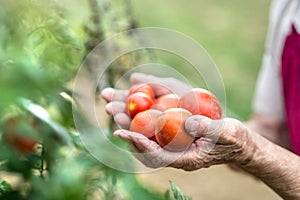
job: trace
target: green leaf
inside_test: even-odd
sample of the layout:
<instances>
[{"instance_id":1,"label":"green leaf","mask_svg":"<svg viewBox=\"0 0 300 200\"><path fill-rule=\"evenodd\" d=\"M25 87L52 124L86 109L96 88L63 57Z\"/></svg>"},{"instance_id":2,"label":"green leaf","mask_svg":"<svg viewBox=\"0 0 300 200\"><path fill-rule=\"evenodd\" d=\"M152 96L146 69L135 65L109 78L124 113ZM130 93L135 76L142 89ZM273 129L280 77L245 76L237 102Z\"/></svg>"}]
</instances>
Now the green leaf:
<instances>
[{"instance_id":1,"label":"green leaf","mask_svg":"<svg viewBox=\"0 0 300 200\"><path fill-rule=\"evenodd\" d=\"M171 189L173 193L173 195L175 200L189 200L189 198L185 195L184 194L171 180L170 182Z\"/></svg>"},{"instance_id":2,"label":"green leaf","mask_svg":"<svg viewBox=\"0 0 300 200\"><path fill-rule=\"evenodd\" d=\"M1 195L2 194L7 193L11 191L12 191L12 189L9 183L5 181L0 181L0 197Z\"/></svg>"},{"instance_id":3,"label":"green leaf","mask_svg":"<svg viewBox=\"0 0 300 200\"><path fill-rule=\"evenodd\" d=\"M170 189L169 189L165 191L164 198L166 200L172 200L173 199L172 196Z\"/></svg>"},{"instance_id":4,"label":"green leaf","mask_svg":"<svg viewBox=\"0 0 300 200\"><path fill-rule=\"evenodd\" d=\"M30 112L39 119L51 127L55 132L52 133L55 134L66 144L70 146L73 146L72 138L70 136L68 132L64 127L57 123L53 121L48 113L43 107L39 105L34 103L27 99L21 99L20 101L24 108Z\"/></svg>"}]
</instances>

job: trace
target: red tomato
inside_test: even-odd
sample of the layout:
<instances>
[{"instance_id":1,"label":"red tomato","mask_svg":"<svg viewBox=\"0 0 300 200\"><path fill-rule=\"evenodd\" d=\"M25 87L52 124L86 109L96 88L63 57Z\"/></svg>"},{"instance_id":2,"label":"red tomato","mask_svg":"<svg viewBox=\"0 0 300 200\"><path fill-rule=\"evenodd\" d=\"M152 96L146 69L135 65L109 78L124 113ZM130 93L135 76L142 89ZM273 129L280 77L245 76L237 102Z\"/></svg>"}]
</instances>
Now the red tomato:
<instances>
[{"instance_id":1,"label":"red tomato","mask_svg":"<svg viewBox=\"0 0 300 200\"><path fill-rule=\"evenodd\" d=\"M27 154L34 151L35 146L38 144L38 140L32 136L30 136L20 133L18 129L18 126L20 126L21 120L19 117L11 117L5 122L3 138L6 143L15 149L20 153L23 154ZM34 129L33 125L31 123L32 128Z\"/></svg>"},{"instance_id":2,"label":"red tomato","mask_svg":"<svg viewBox=\"0 0 300 200\"><path fill-rule=\"evenodd\" d=\"M137 92L129 96L127 100L127 109L129 114L131 118L134 118L135 115L140 112L150 109L150 108L153 104L153 100L147 95L146 94L141 92Z\"/></svg>"},{"instance_id":3,"label":"red tomato","mask_svg":"<svg viewBox=\"0 0 300 200\"><path fill-rule=\"evenodd\" d=\"M194 137L193 137L186 132L184 127L186 119L192 115L190 112L184 109L180 108L172 108L163 112L159 117L156 124L156 128L155 132L156 140L159 144L161 146L170 151L182 151L186 149L191 145L194 140Z\"/></svg>"},{"instance_id":4,"label":"red tomato","mask_svg":"<svg viewBox=\"0 0 300 200\"><path fill-rule=\"evenodd\" d=\"M130 88L129 92L129 96L135 93L140 92L145 93L147 95L153 100L155 99L155 95L153 90L151 86L147 84L137 84L139 85L135 85Z\"/></svg>"},{"instance_id":5,"label":"red tomato","mask_svg":"<svg viewBox=\"0 0 300 200\"><path fill-rule=\"evenodd\" d=\"M155 127L158 116L162 113L161 111L152 109L151 109L144 111L137 114L133 119L130 125L130 130L134 132L137 132L142 134L148 138L154 141L156 141L155 138Z\"/></svg>"},{"instance_id":6,"label":"red tomato","mask_svg":"<svg viewBox=\"0 0 300 200\"><path fill-rule=\"evenodd\" d=\"M221 119L222 117L222 109L220 104L217 98L210 92L204 89L200 88L195 88L183 95L180 99L179 103L181 108L183 108L189 111L194 115L203 115L212 119Z\"/></svg>"},{"instance_id":7,"label":"red tomato","mask_svg":"<svg viewBox=\"0 0 300 200\"><path fill-rule=\"evenodd\" d=\"M151 108L159 110L164 111L171 108L178 108L179 106L179 97L177 95L173 94L166 94L168 95L164 95L155 100L154 104Z\"/></svg>"},{"instance_id":8,"label":"red tomato","mask_svg":"<svg viewBox=\"0 0 300 200\"><path fill-rule=\"evenodd\" d=\"M10 143L19 153L23 154L27 154L33 152L35 147L38 143L38 141L34 138L29 137L19 134L13 134L15 135L11 136L9 144Z\"/></svg>"}]
</instances>

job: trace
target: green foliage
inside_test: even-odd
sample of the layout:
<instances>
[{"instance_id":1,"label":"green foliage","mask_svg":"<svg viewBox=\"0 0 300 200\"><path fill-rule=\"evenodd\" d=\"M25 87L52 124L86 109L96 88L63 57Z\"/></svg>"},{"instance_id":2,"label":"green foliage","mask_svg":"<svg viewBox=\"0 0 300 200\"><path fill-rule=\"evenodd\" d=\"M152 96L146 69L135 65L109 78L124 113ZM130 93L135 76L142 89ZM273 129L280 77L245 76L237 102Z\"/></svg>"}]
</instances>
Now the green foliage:
<instances>
[{"instance_id":1,"label":"green foliage","mask_svg":"<svg viewBox=\"0 0 300 200\"><path fill-rule=\"evenodd\" d=\"M170 181L170 185L171 189L166 191L165 194L165 199L170 200L189 200L189 198L185 195L184 194L172 181Z\"/></svg>"},{"instance_id":2,"label":"green foliage","mask_svg":"<svg viewBox=\"0 0 300 200\"><path fill-rule=\"evenodd\" d=\"M3 6L1 6L0 24L0 90L4 95L0 104L1 110L5 109L20 97L27 97L36 101L43 97L47 97L50 93L59 92L67 81L74 75L84 55L84 51L82 43L82 38L78 37L63 18L56 12L56 8L49 9L51 0L46 3L38 3L38 1L21 1L17 3L14 1L11 2L5 1Z\"/></svg>"},{"instance_id":3,"label":"green foliage","mask_svg":"<svg viewBox=\"0 0 300 200\"><path fill-rule=\"evenodd\" d=\"M3 1L0 10L0 89L1 93L0 110L0 171L6 173L0 181L0 199L11 200L38 200L42 199L53 200L72 200L101 198L106 199L163 199L163 195L158 192L148 189L137 181L135 175L120 172L103 165L89 154L82 143L74 123L72 112L72 104L71 93L68 84L74 77L85 55L93 43L86 44L95 37L100 39L100 32L95 31L91 34L91 30L81 24L77 24L70 20L68 6L60 4L54 0L39 1L35 0L26 0L22 1ZM114 16L113 8L107 9L108 3L105 9L101 7L101 11L108 11L105 15L109 20L88 22L88 26L92 24L99 30L110 34L119 30L111 29L112 22L119 23L119 28L128 27L131 22L124 18L120 22L110 16ZM25 152L19 147L20 143L17 138L30 136L39 141L31 152ZM117 160L117 156L103 148L101 153ZM112 142L125 148L129 146L119 140L111 138ZM10 184L11 176L17 178L17 183ZM86 13L87 7L80 8ZM84 1L80 1L71 4L79 4ZM92 133L95 129L90 124ZM97 8L92 11L97 13Z\"/></svg>"},{"instance_id":4,"label":"green foliage","mask_svg":"<svg viewBox=\"0 0 300 200\"><path fill-rule=\"evenodd\" d=\"M0 184L0 196L6 193L10 193L8 192L12 191L12 189L9 183L5 181L1 181Z\"/></svg>"}]
</instances>

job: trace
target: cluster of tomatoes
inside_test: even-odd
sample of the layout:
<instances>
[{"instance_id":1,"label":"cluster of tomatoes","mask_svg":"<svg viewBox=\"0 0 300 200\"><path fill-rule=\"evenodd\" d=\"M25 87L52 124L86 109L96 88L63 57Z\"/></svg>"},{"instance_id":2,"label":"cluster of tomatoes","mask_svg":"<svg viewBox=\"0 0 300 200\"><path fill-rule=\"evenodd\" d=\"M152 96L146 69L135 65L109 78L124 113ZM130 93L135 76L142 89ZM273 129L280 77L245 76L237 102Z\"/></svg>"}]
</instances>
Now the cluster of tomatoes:
<instances>
[{"instance_id":1,"label":"cluster of tomatoes","mask_svg":"<svg viewBox=\"0 0 300 200\"><path fill-rule=\"evenodd\" d=\"M186 119L193 115L202 115L214 119L220 119L222 116L222 111L221 106L217 98L210 92L201 88L196 88L192 89L180 97L172 93L155 98L155 94L151 86L147 84L139 84L141 85L136 85L130 88L127 100L127 112L132 119L129 130L140 133L152 140L157 142L161 146L170 151L181 151L186 149L195 139L195 138L188 134L185 130L184 126Z\"/></svg>"}]
</instances>

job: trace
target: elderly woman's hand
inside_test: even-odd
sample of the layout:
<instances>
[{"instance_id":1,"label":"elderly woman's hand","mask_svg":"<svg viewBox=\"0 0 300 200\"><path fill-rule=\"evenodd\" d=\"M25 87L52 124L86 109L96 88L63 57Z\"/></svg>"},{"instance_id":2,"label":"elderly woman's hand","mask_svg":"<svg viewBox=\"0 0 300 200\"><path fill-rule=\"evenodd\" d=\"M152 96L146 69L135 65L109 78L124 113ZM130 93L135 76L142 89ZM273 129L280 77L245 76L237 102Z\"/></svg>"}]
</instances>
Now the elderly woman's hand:
<instances>
[{"instance_id":1,"label":"elderly woman's hand","mask_svg":"<svg viewBox=\"0 0 300 200\"><path fill-rule=\"evenodd\" d=\"M250 158L246 152L251 147L250 143L248 130L244 124L236 120L227 118L220 120L213 120L199 115L190 117L185 124L186 131L198 139L193 142L190 147L183 152L171 152L166 150L159 146L156 142L152 141L140 134L128 131L130 123L130 117L125 113L126 106L125 102L128 95L128 90L118 90L111 88L107 88L102 91L102 96L108 103L106 107L107 113L114 116L115 121L122 129L115 132L114 135L130 141L133 143L136 150L135 156L147 166L155 168L169 166L186 170L194 170L210 166L215 164L228 163L246 163ZM145 83L151 84L157 97L172 92L178 94L179 96L183 94L191 88L186 84L178 80L171 78L160 78L149 75L138 73L131 75L131 80L132 84Z\"/></svg>"},{"instance_id":2,"label":"elderly woman's hand","mask_svg":"<svg viewBox=\"0 0 300 200\"><path fill-rule=\"evenodd\" d=\"M139 153L135 156L148 167L156 168L168 166L189 171L211 166L212 165L227 163L233 163L239 165L246 165L251 159L251 155L253 155L254 145L248 130L245 125L238 121L233 119L226 118L222 120L214 120L198 115L186 119L185 128L188 133L198 138L183 152L171 152L164 149L155 142L137 133L131 132L127 130L119 130L114 133L114 135L130 141L132 142Z\"/></svg>"}]
</instances>

